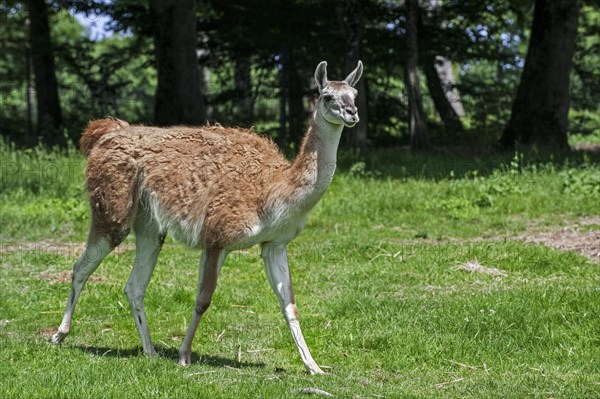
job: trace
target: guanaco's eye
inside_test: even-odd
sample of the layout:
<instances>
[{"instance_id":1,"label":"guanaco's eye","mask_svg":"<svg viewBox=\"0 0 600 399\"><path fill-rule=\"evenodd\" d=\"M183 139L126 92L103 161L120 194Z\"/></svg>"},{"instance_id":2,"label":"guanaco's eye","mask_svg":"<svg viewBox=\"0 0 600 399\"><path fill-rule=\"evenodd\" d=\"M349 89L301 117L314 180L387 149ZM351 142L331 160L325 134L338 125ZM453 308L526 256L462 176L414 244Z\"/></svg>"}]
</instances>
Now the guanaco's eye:
<instances>
[{"instance_id":1,"label":"guanaco's eye","mask_svg":"<svg viewBox=\"0 0 600 399\"><path fill-rule=\"evenodd\" d=\"M327 94L323 95L323 97L324 101L328 102L332 100L333 99L333 95Z\"/></svg>"}]
</instances>

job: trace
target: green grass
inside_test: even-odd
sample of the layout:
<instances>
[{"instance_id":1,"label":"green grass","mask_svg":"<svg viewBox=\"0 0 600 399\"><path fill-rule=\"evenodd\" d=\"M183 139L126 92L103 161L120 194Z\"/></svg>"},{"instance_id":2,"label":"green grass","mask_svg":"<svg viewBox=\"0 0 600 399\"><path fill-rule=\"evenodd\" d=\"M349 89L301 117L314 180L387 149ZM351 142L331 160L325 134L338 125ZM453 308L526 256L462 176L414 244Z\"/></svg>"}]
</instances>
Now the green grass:
<instances>
[{"instance_id":1,"label":"green grass","mask_svg":"<svg viewBox=\"0 0 600 399\"><path fill-rule=\"evenodd\" d=\"M330 376L307 375L265 276L257 248L231 254L224 266L213 303L196 334L193 364L188 369L176 366L177 352L192 312L199 254L168 239L147 293L146 311L159 358L144 357L123 289L134 255L132 250L122 249L107 258L81 295L70 336L60 348L47 344L45 334L59 324L69 287L68 278L62 279L78 254L77 244L85 239L88 217L81 171L85 164L79 155L59 156L39 150L22 152L1 146L2 164L0 199L1 242L18 246L17 250L0 252L0 397L224 397L301 397L293 389L315 386L339 397L434 398L595 398L600 396L600 267L577 254L511 240L534 223L537 227L567 225L584 216L600 216L600 167L597 158L575 153L553 158L543 154L417 155L391 150L376 152L361 164L342 156L338 173L329 191L313 211L304 232L289 247L291 266L304 334L319 365L329 366ZM507 273L503 278L457 270L456 266L472 260ZM48 249L46 241L63 243L62 250Z\"/></svg>"}]
</instances>

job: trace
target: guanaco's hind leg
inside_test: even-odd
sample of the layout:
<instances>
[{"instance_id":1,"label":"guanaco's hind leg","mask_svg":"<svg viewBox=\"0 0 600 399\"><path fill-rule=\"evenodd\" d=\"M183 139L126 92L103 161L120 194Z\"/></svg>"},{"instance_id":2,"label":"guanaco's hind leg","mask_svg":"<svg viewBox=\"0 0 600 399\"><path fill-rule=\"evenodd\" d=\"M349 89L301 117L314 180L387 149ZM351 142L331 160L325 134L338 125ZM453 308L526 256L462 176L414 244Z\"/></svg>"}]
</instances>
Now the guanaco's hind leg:
<instances>
[{"instance_id":1,"label":"guanaco's hind leg","mask_svg":"<svg viewBox=\"0 0 600 399\"><path fill-rule=\"evenodd\" d=\"M144 350L147 355L155 355L156 353L151 341L148 326L144 309L144 302L145 292L154 270L165 236L161 233L155 220L143 209L139 209L133 226L136 237L136 255L133 268L126 285L125 290L142 344Z\"/></svg>"},{"instance_id":2,"label":"guanaco's hind leg","mask_svg":"<svg viewBox=\"0 0 600 399\"><path fill-rule=\"evenodd\" d=\"M74 310L80 293L89 277L96 269L107 255L128 235L132 217L136 207L135 184L136 186L137 168L135 162L128 154L120 150L105 149L92 152L89 156L86 173L87 181L87 187L92 213L92 225L85 250L74 266L71 290L62 322L57 333L52 336L51 342L60 343L69 332Z\"/></svg>"},{"instance_id":3,"label":"guanaco's hind leg","mask_svg":"<svg viewBox=\"0 0 600 399\"><path fill-rule=\"evenodd\" d=\"M95 271L102 261L128 234L128 230L124 230L121 234L105 235L97 235L92 227L85 249L83 253L74 265L73 270L71 289L66 306L66 310L57 332L51 337L50 341L55 344L60 344L69 333L72 319L79 296L84 286L91 274Z\"/></svg>"}]
</instances>

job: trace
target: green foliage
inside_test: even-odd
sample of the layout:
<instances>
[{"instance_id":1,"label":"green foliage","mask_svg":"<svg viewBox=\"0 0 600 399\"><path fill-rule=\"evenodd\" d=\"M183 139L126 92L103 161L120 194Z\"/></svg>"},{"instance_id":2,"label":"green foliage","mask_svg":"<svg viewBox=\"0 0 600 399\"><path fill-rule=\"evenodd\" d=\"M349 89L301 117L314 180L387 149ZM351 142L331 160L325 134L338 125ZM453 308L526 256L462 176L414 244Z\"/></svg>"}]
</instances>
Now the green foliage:
<instances>
[{"instance_id":1,"label":"green foliage","mask_svg":"<svg viewBox=\"0 0 600 399\"><path fill-rule=\"evenodd\" d=\"M473 133L471 138L482 143L493 143L502 131L510 115L513 97L519 80L520 71L513 68L503 70L504 67L497 62L485 60L466 65L460 69L460 86L463 103L468 119L468 125Z\"/></svg>"},{"instance_id":2,"label":"green foliage","mask_svg":"<svg viewBox=\"0 0 600 399\"><path fill-rule=\"evenodd\" d=\"M366 162L360 161L355 163L349 168L348 172L350 176L358 178L372 178L379 177L383 174L381 172L376 170L372 171L367 169L367 165Z\"/></svg>"},{"instance_id":3,"label":"green foliage","mask_svg":"<svg viewBox=\"0 0 600 399\"><path fill-rule=\"evenodd\" d=\"M91 41L84 29L67 10L58 8L50 13L51 34L54 46L58 84L64 123L71 141L77 142L82 129L90 119L111 115L140 123L147 123L152 120L154 95L156 80L150 55L152 51L151 41L144 37L116 34L112 37L99 41ZM0 16L3 22L0 26L0 40L8 51L0 51L0 73L2 77L0 84L0 123L2 135L20 144L35 145L36 139L27 138L27 118L25 57L27 48L22 27L24 23L24 11L20 3L0 9Z\"/></svg>"},{"instance_id":4,"label":"green foliage","mask_svg":"<svg viewBox=\"0 0 600 399\"><path fill-rule=\"evenodd\" d=\"M570 135L570 141L572 144L583 143L600 143L600 112L596 112L587 110L580 111L574 110L569 111L569 131L575 133Z\"/></svg>"},{"instance_id":5,"label":"green foliage","mask_svg":"<svg viewBox=\"0 0 600 399\"><path fill-rule=\"evenodd\" d=\"M572 92L573 101L572 108L579 110L587 109L597 114L600 110L600 70L597 68L600 63L600 7L596 1L592 0L582 0L581 6L575 55L572 76L573 87Z\"/></svg>"},{"instance_id":6,"label":"green foliage","mask_svg":"<svg viewBox=\"0 0 600 399\"><path fill-rule=\"evenodd\" d=\"M471 199L463 197L451 197L443 199L426 201L424 208L427 210L435 211L439 213L444 213L457 220L470 220L476 218L479 214L479 210L477 206Z\"/></svg>"},{"instance_id":7,"label":"green foliage","mask_svg":"<svg viewBox=\"0 0 600 399\"><path fill-rule=\"evenodd\" d=\"M2 1L0 5L0 115L1 136L13 139L26 132L27 124L27 111L25 75L26 53L25 41L26 37L23 27L25 23L24 6L20 2L10 1Z\"/></svg>"},{"instance_id":8,"label":"green foliage","mask_svg":"<svg viewBox=\"0 0 600 399\"><path fill-rule=\"evenodd\" d=\"M582 167L584 168L572 169L568 169L561 172L560 175L563 180L563 189L565 193L585 197L597 198L600 193L600 173L597 168L589 167Z\"/></svg>"},{"instance_id":9,"label":"green foliage","mask_svg":"<svg viewBox=\"0 0 600 399\"><path fill-rule=\"evenodd\" d=\"M97 42L91 41L79 23L66 11L60 11L53 16L52 33L56 43L58 59L57 66L62 105L67 126L71 127L69 133L76 143L80 133L90 119L112 115L130 121L141 123L148 123L152 121L153 109L153 97L156 85L156 79L151 57L147 55L152 52L149 40L131 36L117 35Z\"/></svg>"}]
</instances>

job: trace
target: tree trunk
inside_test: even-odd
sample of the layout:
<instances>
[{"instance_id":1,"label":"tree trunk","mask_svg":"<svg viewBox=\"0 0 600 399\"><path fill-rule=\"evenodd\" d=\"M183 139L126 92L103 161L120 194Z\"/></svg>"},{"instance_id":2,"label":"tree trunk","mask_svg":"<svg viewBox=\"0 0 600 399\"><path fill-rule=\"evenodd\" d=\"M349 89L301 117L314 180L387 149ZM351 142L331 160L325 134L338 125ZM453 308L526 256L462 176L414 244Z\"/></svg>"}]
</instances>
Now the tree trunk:
<instances>
[{"instance_id":1,"label":"tree trunk","mask_svg":"<svg viewBox=\"0 0 600 399\"><path fill-rule=\"evenodd\" d=\"M198 125L206 122L206 110L201 86L200 73L196 49L197 38L196 25L196 0L150 0L150 4L154 27L154 40L158 81L155 100L155 123L164 126L179 124Z\"/></svg>"},{"instance_id":2,"label":"tree trunk","mask_svg":"<svg viewBox=\"0 0 600 399\"><path fill-rule=\"evenodd\" d=\"M517 142L559 148L568 149L567 130L567 119L570 102L569 87L578 21L579 5L577 0L536 0L530 41L524 69L513 105L510 119L499 142L500 147L511 148Z\"/></svg>"},{"instance_id":3,"label":"tree trunk","mask_svg":"<svg viewBox=\"0 0 600 399\"><path fill-rule=\"evenodd\" d=\"M451 59L441 56L436 56L435 59L434 65L446 98L451 107L458 118L463 118L465 114L459 91L456 87L456 81Z\"/></svg>"},{"instance_id":4,"label":"tree trunk","mask_svg":"<svg viewBox=\"0 0 600 399\"><path fill-rule=\"evenodd\" d=\"M295 52L291 52L288 61L288 104L289 126L289 141L295 143L300 143L300 142L305 131L305 124L306 118L304 106L304 93L303 76L301 76Z\"/></svg>"},{"instance_id":5,"label":"tree trunk","mask_svg":"<svg viewBox=\"0 0 600 399\"><path fill-rule=\"evenodd\" d=\"M32 121L33 97L33 88L31 80L31 55L28 46L25 51L25 72L26 88L27 122L27 133L24 142L28 144L33 144L33 125Z\"/></svg>"},{"instance_id":6,"label":"tree trunk","mask_svg":"<svg viewBox=\"0 0 600 399\"><path fill-rule=\"evenodd\" d=\"M279 134L276 141L281 148L285 148L289 145L287 112L288 88L287 82L288 68L288 56L285 43L280 54L280 70L279 74L280 79L279 96Z\"/></svg>"},{"instance_id":7,"label":"tree trunk","mask_svg":"<svg viewBox=\"0 0 600 399\"><path fill-rule=\"evenodd\" d=\"M409 112L409 126L411 150L421 150L429 147L427 128L420 88L418 65L418 0L406 0L406 43L405 60L405 83L408 94Z\"/></svg>"},{"instance_id":8,"label":"tree trunk","mask_svg":"<svg viewBox=\"0 0 600 399\"><path fill-rule=\"evenodd\" d=\"M342 28L346 39L345 52L345 73L352 71L356 67L357 61L361 59L361 52L362 16L363 14L361 0L344 0L337 3L336 9L338 16L338 20ZM355 105L357 105L360 121L354 128L346 128L346 134L348 138L349 147L361 153L366 153L368 149L368 118L366 77L364 76L359 81L355 87L358 91L358 95Z\"/></svg>"},{"instance_id":9,"label":"tree trunk","mask_svg":"<svg viewBox=\"0 0 600 399\"><path fill-rule=\"evenodd\" d=\"M234 73L235 95L235 104L234 106L236 118L237 119L244 124L250 124L253 118L251 107L252 100L251 65L250 58L246 55L238 54L235 60Z\"/></svg>"},{"instance_id":10,"label":"tree trunk","mask_svg":"<svg viewBox=\"0 0 600 399\"><path fill-rule=\"evenodd\" d=\"M427 20L419 19L420 39L423 44L425 49L422 53L425 63L424 71L426 76L428 88L436 109L444 123L446 135L451 138L457 139L463 130L463 126L460 118L464 117L464 110L456 84L452 63L448 58L438 54L434 44L436 41L433 36L439 27L440 22L441 4L439 0L427 0L425 7Z\"/></svg>"},{"instance_id":11,"label":"tree trunk","mask_svg":"<svg viewBox=\"0 0 600 399\"><path fill-rule=\"evenodd\" d=\"M458 91L454 87L453 78L453 74L448 74L447 69L452 69L451 62L443 57L435 57L434 60L429 59L424 68L430 95L439 114L445 126L446 135L450 137L457 138L463 130L463 126L460 119L464 112ZM446 65L437 64L442 63Z\"/></svg>"},{"instance_id":12,"label":"tree trunk","mask_svg":"<svg viewBox=\"0 0 600 399\"><path fill-rule=\"evenodd\" d=\"M62 122L62 116L58 92L54 60L53 48L51 40L47 6L44 0L26 0L26 4L29 20L29 44L31 49L33 69L35 77L35 85L37 101L37 131L43 142L49 145L55 145L66 146L66 140L60 129Z\"/></svg>"}]
</instances>

